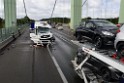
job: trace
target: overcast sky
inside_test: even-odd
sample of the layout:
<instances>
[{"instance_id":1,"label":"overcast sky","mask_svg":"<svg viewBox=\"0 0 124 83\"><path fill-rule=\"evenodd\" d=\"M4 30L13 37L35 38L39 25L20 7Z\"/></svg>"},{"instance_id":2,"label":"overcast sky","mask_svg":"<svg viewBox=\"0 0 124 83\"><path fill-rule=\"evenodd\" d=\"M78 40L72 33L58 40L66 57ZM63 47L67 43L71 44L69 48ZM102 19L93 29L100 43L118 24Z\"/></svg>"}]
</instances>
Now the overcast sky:
<instances>
[{"instance_id":1,"label":"overcast sky","mask_svg":"<svg viewBox=\"0 0 124 83\"><path fill-rule=\"evenodd\" d=\"M106 18L111 17L118 17L119 15L120 4L120 0L88 0L88 2L83 6L82 11L83 9L82 13L82 17L88 17L88 16L96 18L97 17L103 17L101 18L108 17ZM55 0L25 0L26 5L27 13L30 18L38 20L39 19L45 18L49 18L51 14L52 10ZM71 6L71 0L57 0L57 2L56 7L54 12L53 17L70 17L71 15L70 16ZM17 2L17 17L20 18L24 17L25 16L24 9L23 0L16 0ZM0 17L4 17L3 6L3 0L0 0ZM83 0L84 3L85 0Z\"/></svg>"}]
</instances>

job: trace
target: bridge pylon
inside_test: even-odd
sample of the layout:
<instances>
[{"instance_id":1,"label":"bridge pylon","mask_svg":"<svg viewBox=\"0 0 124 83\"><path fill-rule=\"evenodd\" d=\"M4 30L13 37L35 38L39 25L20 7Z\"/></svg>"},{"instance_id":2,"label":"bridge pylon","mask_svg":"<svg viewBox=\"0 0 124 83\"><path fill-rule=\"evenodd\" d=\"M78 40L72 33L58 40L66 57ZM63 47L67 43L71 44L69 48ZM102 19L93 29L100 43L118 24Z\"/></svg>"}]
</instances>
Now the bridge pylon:
<instances>
[{"instance_id":1,"label":"bridge pylon","mask_svg":"<svg viewBox=\"0 0 124 83\"><path fill-rule=\"evenodd\" d=\"M7 28L11 27L15 27L17 22L16 19L16 0L4 0L4 9L5 23L5 27Z\"/></svg>"},{"instance_id":2,"label":"bridge pylon","mask_svg":"<svg viewBox=\"0 0 124 83\"><path fill-rule=\"evenodd\" d=\"M75 27L78 25L79 25L80 21L81 23L82 15L82 0L71 0L71 21L70 25L71 29L74 29L75 31Z\"/></svg>"},{"instance_id":3,"label":"bridge pylon","mask_svg":"<svg viewBox=\"0 0 124 83\"><path fill-rule=\"evenodd\" d=\"M119 19L119 23L124 23L124 0L121 0L120 7L120 12Z\"/></svg>"}]
</instances>

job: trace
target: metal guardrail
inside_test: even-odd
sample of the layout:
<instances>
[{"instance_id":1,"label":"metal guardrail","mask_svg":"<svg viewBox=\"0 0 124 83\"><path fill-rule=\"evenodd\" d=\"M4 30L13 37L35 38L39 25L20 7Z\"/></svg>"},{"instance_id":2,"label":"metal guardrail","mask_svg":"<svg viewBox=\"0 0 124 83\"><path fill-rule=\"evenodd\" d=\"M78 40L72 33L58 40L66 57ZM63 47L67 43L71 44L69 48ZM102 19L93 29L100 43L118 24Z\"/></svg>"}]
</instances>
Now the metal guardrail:
<instances>
[{"instance_id":1,"label":"metal guardrail","mask_svg":"<svg viewBox=\"0 0 124 83\"><path fill-rule=\"evenodd\" d=\"M18 32L20 31L26 27L27 26L29 25L27 24L23 24L25 25L20 25L16 27L2 28L0 30L0 43L1 43L10 37L16 34L16 33L20 33Z\"/></svg>"}]
</instances>

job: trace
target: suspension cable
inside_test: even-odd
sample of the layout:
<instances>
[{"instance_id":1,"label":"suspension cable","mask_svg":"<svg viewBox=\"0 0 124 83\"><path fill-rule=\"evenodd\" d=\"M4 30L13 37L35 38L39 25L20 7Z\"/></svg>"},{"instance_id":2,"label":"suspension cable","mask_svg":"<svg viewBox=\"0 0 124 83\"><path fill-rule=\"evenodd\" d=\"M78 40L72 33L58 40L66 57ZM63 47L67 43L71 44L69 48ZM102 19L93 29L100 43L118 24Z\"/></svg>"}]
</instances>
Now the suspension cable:
<instances>
[{"instance_id":1,"label":"suspension cable","mask_svg":"<svg viewBox=\"0 0 124 83\"><path fill-rule=\"evenodd\" d=\"M28 16L27 14L26 3L25 5L25 0L23 0L24 8L26 16Z\"/></svg>"},{"instance_id":2,"label":"suspension cable","mask_svg":"<svg viewBox=\"0 0 124 83\"><path fill-rule=\"evenodd\" d=\"M83 7L88 0L85 0L83 4L82 3L82 7Z\"/></svg>"},{"instance_id":3,"label":"suspension cable","mask_svg":"<svg viewBox=\"0 0 124 83\"><path fill-rule=\"evenodd\" d=\"M65 0L63 0L63 21L62 21L64 25L64 19L65 21L64 16L64 12Z\"/></svg>"},{"instance_id":4,"label":"suspension cable","mask_svg":"<svg viewBox=\"0 0 124 83\"><path fill-rule=\"evenodd\" d=\"M55 2L52 10L51 17L52 18L55 8L57 1L58 0L55 0Z\"/></svg>"},{"instance_id":5,"label":"suspension cable","mask_svg":"<svg viewBox=\"0 0 124 83\"><path fill-rule=\"evenodd\" d=\"M89 7L88 9L89 3L88 5L88 0L87 0L87 5L86 3L87 11L86 13L88 18L89 12Z\"/></svg>"}]
</instances>

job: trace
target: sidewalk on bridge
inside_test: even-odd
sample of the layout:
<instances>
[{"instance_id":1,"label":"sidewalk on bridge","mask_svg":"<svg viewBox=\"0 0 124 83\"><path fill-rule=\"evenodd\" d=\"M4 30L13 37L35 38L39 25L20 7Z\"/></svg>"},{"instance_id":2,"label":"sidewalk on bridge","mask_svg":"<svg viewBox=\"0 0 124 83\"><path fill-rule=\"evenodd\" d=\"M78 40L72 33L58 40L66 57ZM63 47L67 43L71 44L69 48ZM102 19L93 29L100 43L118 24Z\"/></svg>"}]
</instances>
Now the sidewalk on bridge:
<instances>
[{"instance_id":1,"label":"sidewalk on bridge","mask_svg":"<svg viewBox=\"0 0 124 83\"><path fill-rule=\"evenodd\" d=\"M27 30L27 31L14 41L11 45L7 46L5 50L0 53L0 83L63 83L63 82L49 54L47 48L41 47L37 47L37 48L30 45L32 44L30 40L29 34L29 30Z\"/></svg>"}]
</instances>

